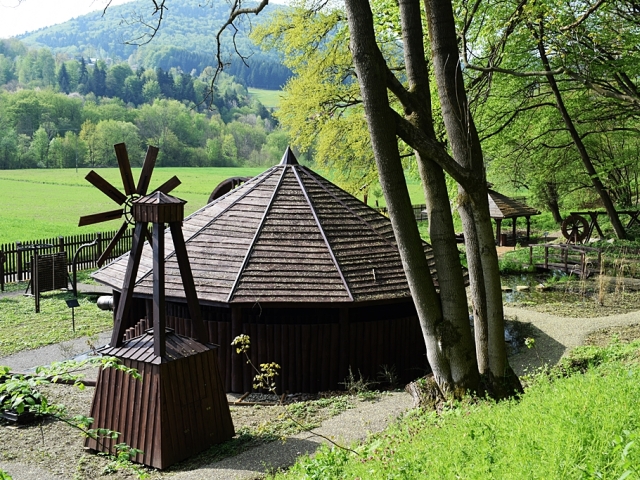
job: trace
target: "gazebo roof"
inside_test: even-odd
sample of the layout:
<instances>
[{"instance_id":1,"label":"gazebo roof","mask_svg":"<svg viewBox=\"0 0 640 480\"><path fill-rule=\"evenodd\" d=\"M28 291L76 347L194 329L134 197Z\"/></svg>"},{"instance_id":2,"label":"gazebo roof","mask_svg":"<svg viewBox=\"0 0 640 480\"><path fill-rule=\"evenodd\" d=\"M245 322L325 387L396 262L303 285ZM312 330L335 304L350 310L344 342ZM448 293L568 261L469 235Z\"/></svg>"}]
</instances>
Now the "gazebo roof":
<instances>
[{"instance_id":1,"label":"gazebo roof","mask_svg":"<svg viewBox=\"0 0 640 480\"><path fill-rule=\"evenodd\" d=\"M527 217L540 214L540 212L536 209L528 206L488 188L488 195L490 215L492 219L500 219L520 217Z\"/></svg>"},{"instance_id":2,"label":"gazebo roof","mask_svg":"<svg viewBox=\"0 0 640 480\"><path fill-rule=\"evenodd\" d=\"M306 167L299 165L291 150L287 149L280 164L269 169L195 212L184 220L183 231L199 300L204 303L251 303L281 302L324 303L359 302L410 298L410 293L389 219ZM168 231L165 235L167 299L183 299L184 293L171 237ZM125 254L92 275L96 280L118 290L122 287L129 254ZM152 295L152 252L149 245L145 243L135 286L136 295ZM433 254L429 244L423 244L436 283Z\"/></svg>"}]
</instances>

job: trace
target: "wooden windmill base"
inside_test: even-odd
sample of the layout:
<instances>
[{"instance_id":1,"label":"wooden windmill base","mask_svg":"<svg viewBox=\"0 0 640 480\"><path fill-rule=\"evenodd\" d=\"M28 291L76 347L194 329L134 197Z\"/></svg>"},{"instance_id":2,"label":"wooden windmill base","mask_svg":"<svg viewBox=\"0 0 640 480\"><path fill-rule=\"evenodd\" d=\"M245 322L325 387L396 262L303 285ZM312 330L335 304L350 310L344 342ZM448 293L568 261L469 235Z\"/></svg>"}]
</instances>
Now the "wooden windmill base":
<instances>
[{"instance_id":1,"label":"wooden windmill base","mask_svg":"<svg viewBox=\"0 0 640 480\"><path fill-rule=\"evenodd\" d=\"M231 439L235 434L226 397L219 373L216 346L206 345L168 330L166 334L166 353L162 358L154 354L153 333L150 329L147 333L124 342L121 347L106 347L100 353L119 358L127 367L136 368L142 376L142 380L137 380L122 372L111 369L100 370L90 414L95 420L91 428L105 428L120 432L118 439L87 439L84 445L97 451L115 454L115 445L122 443L143 451L134 458L136 462L159 469L166 468L214 445Z\"/></svg>"}]
</instances>

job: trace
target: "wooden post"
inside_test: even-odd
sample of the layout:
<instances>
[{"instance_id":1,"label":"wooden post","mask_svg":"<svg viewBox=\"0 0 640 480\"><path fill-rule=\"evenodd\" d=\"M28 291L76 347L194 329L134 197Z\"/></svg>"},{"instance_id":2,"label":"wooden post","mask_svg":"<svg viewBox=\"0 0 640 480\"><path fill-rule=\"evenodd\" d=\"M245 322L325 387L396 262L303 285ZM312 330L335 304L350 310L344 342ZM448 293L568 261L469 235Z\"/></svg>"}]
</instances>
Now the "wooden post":
<instances>
[{"instance_id":1,"label":"wooden post","mask_svg":"<svg viewBox=\"0 0 640 480\"><path fill-rule=\"evenodd\" d=\"M166 344L165 340L166 334L165 283L164 235L163 224L154 222L153 227L153 312L154 354L162 358L166 350Z\"/></svg>"},{"instance_id":2,"label":"wooden post","mask_svg":"<svg viewBox=\"0 0 640 480\"><path fill-rule=\"evenodd\" d=\"M38 313L40 312L40 294L38 272L38 251L36 247L33 255L31 265L31 277L32 291L35 297L35 312Z\"/></svg>"},{"instance_id":3,"label":"wooden post","mask_svg":"<svg viewBox=\"0 0 640 480\"><path fill-rule=\"evenodd\" d=\"M147 222L137 222L135 228L131 251L126 270L121 296L115 316L114 328L110 344L111 347L118 347L122 346L124 333L126 329L126 323L123 318L124 315L129 313L132 300L134 286L136 281L137 274L144 242L143 233L147 226Z\"/></svg>"},{"instance_id":4,"label":"wooden post","mask_svg":"<svg viewBox=\"0 0 640 480\"><path fill-rule=\"evenodd\" d=\"M547 245L545 245L544 264L545 271L546 270L548 270L548 264L549 246Z\"/></svg>"},{"instance_id":5,"label":"wooden post","mask_svg":"<svg viewBox=\"0 0 640 480\"><path fill-rule=\"evenodd\" d=\"M526 225L526 237L528 244L530 241L530 231L531 223L530 218L528 215L526 218L527 227Z\"/></svg>"},{"instance_id":6,"label":"wooden post","mask_svg":"<svg viewBox=\"0 0 640 480\"><path fill-rule=\"evenodd\" d=\"M5 260L5 256L4 252L0 249L0 291L4 291L5 280L4 276L5 276L4 266Z\"/></svg>"},{"instance_id":7,"label":"wooden post","mask_svg":"<svg viewBox=\"0 0 640 480\"><path fill-rule=\"evenodd\" d=\"M516 246L517 242L517 227L516 229L517 223L517 217L513 217L512 220L512 231L514 246Z\"/></svg>"},{"instance_id":8,"label":"wooden post","mask_svg":"<svg viewBox=\"0 0 640 480\"><path fill-rule=\"evenodd\" d=\"M94 258L94 262L96 262L98 258L99 259L103 252L102 241L102 234L103 233L100 232L96 233L96 254Z\"/></svg>"},{"instance_id":9,"label":"wooden post","mask_svg":"<svg viewBox=\"0 0 640 480\"><path fill-rule=\"evenodd\" d=\"M599 272L602 271L603 271L602 264L602 251L600 250L598 250L598 268Z\"/></svg>"},{"instance_id":10,"label":"wooden post","mask_svg":"<svg viewBox=\"0 0 640 480\"><path fill-rule=\"evenodd\" d=\"M65 252L65 243L64 238L63 236L59 236L58 239L58 251L61 252Z\"/></svg>"},{"instance_id":11,"label":"wooden post","mask_svg":"<svg viewBox=\"0 0 640 480\"><path fill-rule=\"evenodd\" d=\"M533 248L530 244L529 249L529 265L532 266L533 264Z\"/></svg>"},{"instance_id":12,"label":"wooden post","mask_svg":"<svg viewBox=\"0 0 640 480\"><path fill-rule=\"evenodd\" d=\"M17 281L20 282L23 280L23 264L22 257L21 242L18 241L15 243L16 247L17 271Z\"/></svg>"},{"instance_id":13,"label":"wooden post","mask_svg":"<svg viewBox=\"0 0 640 480\"><path fill-rule=\"evenodd\" d=\"M204 344L208 343L208 336L202 320L200 305L198 300L191 268L181 227L181 222L171 222L169 225L173 241L175 254L177 259L183 285L191 319L191 324L194 336L197 340ZM155 234L155 224L154 226L154 236ZM163 230L162 235L165 235Z\"/></svg>"},{"instance_id":14,"label":"wooden post","mask_svg":"<svg viewBox=\"0 0 640 480\"><path fill-rule=\"evenodd\" d=\"M243 373L244 359L242 355L235 352L235 347L232 347L231 362L231 392L243 393ZM231 340L242 334L242 309L237 306L231 306Z\"/></svg>"},{"instance_id":15,"label":"wooden post","mask_svg":"<svg viewBox=\"0 0 640 480\"><path fill-rule=\"evenodd\" d=\"M498 246L503 246L501 240L501 219L496 219L496 237Z\"/></svg>"}]
</instances>

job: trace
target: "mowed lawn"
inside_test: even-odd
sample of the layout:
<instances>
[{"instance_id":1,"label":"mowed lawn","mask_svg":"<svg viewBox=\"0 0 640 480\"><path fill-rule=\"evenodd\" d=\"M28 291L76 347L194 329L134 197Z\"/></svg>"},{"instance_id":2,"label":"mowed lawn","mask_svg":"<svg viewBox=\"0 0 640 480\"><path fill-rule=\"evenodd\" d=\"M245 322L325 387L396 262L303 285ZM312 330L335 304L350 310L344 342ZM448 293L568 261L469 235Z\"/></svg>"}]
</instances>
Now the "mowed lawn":
<instances>
[{"instance_id":1,"label":"mowed lawn","mask_svg":"<svg viewBox=\"0 0 640 480\"><path fill-rule=\"evenodd\" d=\"M115 230L120 227L122 221L113 221L78 228L78 219L82 216L117 209L118 205L84 179L90 169L82 168L76 173L75 169L0 170L0 244L22 241L43 239L101 231ZM225 179L236 176L254 176L264 171L266 167L241 168L156 168L152 178L149 192L176 174L183 183L171 193L187 202L184 213L189 214L204 206L213 189ZM123 192L119 170L115 168L95 169L102 176ZM424 203L419 182L411 179L408 184L413 203ZM134 181L138 180L140 169L133 169ZM380 206L385 205L381 198Z\"/></svg>"}]
</instances>

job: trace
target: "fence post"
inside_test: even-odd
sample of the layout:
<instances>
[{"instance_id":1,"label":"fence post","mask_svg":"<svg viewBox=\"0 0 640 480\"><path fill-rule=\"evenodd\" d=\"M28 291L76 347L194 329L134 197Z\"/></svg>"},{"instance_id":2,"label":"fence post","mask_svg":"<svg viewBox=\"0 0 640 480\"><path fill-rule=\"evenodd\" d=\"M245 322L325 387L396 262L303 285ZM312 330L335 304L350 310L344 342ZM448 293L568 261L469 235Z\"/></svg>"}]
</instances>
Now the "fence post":
<instances>
[{"instance_id":1,"label":"fence post","mask_svg":"<svg viewBox=\"0 0 640 480\"><path fill-rule=\"evenodd\" d=\"M546 245L545 246L544 264L545 270L548 270L548 263L549 247L550 246Z\"/></svg>"},{"instance_id":2,"label":"fence post","mask_svg":"<svg viewBox=\"0 0 640 480\"><path fill-rule=\"evenodd\" d=\"M58 238L58 242L59 252L65 252L65 241L63 236L59 236Z\"/></svg>"},{"instance_id":3,"label":"fence post","mask_svg":"<svg viewBox=\"0 0 640 480\"><path fill-rule=\"evenodd\" d=\"M4 276L5 276L4 268L5 258L4 252L0 249L0 291L4 291L5 280Z\"/></svg>"},{"instance_id":4,"label":"fence post","mask_svg":"<svg viewBox=\"0 0 640 480\"><path fill-rule=\"evenodd\" d=\"M102 245L102 234L103 233L100 232L96 233L96 235L97 244L96 245L96 254L93 260L94 264L97 260L101 256L103 252Z\"/></svg>"},{"instance_id":5,"label":"fence post","mask_svg":"<svg viewBox=\"0 0 640 480\"><path fill-rule=\"evenodd\" d=\"M23 279L23 271L22 252L21 248L22 246L21 242L17 241L15 244L16 246L17 268L17 279L20 283Z\"/></svg>"}]
</instances>

